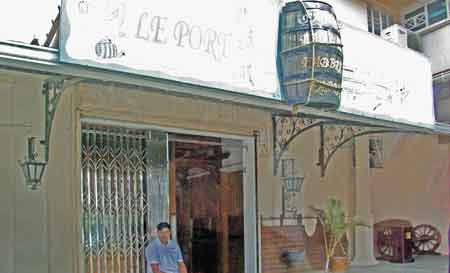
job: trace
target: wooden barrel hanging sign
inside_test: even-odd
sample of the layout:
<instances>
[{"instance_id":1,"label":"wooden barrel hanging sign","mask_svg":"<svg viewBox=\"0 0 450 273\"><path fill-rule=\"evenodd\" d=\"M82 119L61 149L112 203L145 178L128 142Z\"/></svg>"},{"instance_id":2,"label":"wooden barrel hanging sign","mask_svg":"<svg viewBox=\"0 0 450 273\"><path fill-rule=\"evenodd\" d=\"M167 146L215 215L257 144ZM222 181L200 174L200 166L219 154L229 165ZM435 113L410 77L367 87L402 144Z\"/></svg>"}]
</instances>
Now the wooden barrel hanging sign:
<instances>
[{"instance_id":1,"label":"wooden barrel hanging sign","mask_svg":"<svg viewBox=\"0 0 450 273\"><path fill-rule=\"evenodd\" d=\"M342 83L343 61L343 56L341 38L336 16L331 5L320 1L306 1L288 2L282 9L279 22L278 57L279 74L282 86L283 95L289 104L300 104L312 107L330 109L337 109L340 104L340 96Z\"/></svg>"}]
</instances>

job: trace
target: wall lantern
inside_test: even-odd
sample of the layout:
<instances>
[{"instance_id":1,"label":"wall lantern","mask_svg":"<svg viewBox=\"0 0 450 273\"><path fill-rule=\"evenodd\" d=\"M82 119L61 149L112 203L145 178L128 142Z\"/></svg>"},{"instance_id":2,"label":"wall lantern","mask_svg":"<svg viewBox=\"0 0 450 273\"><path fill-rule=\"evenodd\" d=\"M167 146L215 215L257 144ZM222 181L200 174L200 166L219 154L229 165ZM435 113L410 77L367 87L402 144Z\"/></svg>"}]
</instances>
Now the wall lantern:
<instances>
[{"instance_id":1,"label":"wall lantern","mask_svg":"<svg viewBox=\"0 0 450 273\"><path fill-rule=\"evenodd\" d=\"M295 105L300 104L312 107L330 109L337 109L340 104L340 97L342 81L343 63L343 56L341 38L336 16L331 5L320 1L306 1L288 2L282 9L279 20L278 57L278 69L282 87L283 95L289 104Z\"/></svg>"},{"instance_id":2,"label":"wall lantern","mask_svg":"<svg viewBox=\"0 0 450 273\"><path fill-rule=\"evenodd\" d=\"M291 193L300 193L303 185L304 179L304 177L285 177L287 178L283 178L283 185L286 192Z\"/></svg>"},{"instance_id":3,"label":"wall lantern","mask_svg":"<svg viewBox=\"0 0 450 273\"><path fill-rule=\"evenodd\" d=\"M47 162L37 161L37 154L35 151L35 137L28 137L28 152L23 162L19 161L19 163L22 169L23 173L25 177L26 186L31 190L35 190L39 188L41 181Z\"/></svg>"}]
</instances>

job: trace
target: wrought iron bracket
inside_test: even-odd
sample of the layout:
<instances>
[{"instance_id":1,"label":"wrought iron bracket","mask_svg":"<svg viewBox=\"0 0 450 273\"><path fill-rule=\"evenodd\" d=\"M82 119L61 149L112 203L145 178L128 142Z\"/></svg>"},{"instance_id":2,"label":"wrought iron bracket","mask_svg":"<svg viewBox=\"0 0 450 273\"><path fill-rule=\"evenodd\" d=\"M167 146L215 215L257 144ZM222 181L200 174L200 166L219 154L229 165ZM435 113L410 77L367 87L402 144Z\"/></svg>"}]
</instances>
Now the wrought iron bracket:
<instances>
[{"instance_id":1,"label":"wrought iron bracket","mask_svg":"<svg viewBox=\"0 0 450 273\"><path fill-rule=\"evenodd\" d=\"M320 127L320 137L319 158L317 164L320 168L321 173L321 177L325 177L326 171L331 161L331 160L338 150L346 144L359 137L374 134L401 133L411 133L415 134L423 132L410 130L398 129L386 127L378 127L363 125L346 125L326 124L322 124Z\"/></svg>"},{"instance_id":2,"label":"wrought iron bracket","mask_svg":"<svg viewBox=\"0 0 450 273\"><path fill-rule=\"evenodd\" d=\"M274 153L273 151L274 163L274 174L276 175L279 167L280 161L284 153L288 148L289 144L298 136L303 133L313 128L321 125L325 120L312 117L307 117L284 115L273 115L273 145Z\"/></svg>"},{"instance_id":3,"label":"wrought iron bracket","mask_svg":"<svg viewBox=\"0 0 450 273\"><path fill-rule=\"evenodd\" d=\"M346 121L346 122L325 118L321 118L309 116L295 115L276 115L273 115L273 135L274 139L273 143L274 149L274 174L277 175L281 159L291 142L308 130L316 127L320 127L320 145L318 153L318 160L317 164L320 168L322 178L326 175L326 170L337 151L346 144L358 137L372 134L403 133L424 134L424 132L413 130L400 129L388 127L368 125L357 122Z\"/></svg>"},{"instance_id":4,"label":"wrought iron bracket","mask_svg":"<svg viewBox=\"0 0 450 273\"><path fill-rule=\"evenodd\" d=\"M45 110L44 108L45 121L44 119L45 125L44 137L40 142L44 147L44 157L46 163L49 159L50 145L50 137L56 111L61 97L65 90L70 86L84 80L78 80L80 79L72 81L64 78L51 78L44 81L42 88L42 94L44 98Z\"/></svg>"}]
</instances>

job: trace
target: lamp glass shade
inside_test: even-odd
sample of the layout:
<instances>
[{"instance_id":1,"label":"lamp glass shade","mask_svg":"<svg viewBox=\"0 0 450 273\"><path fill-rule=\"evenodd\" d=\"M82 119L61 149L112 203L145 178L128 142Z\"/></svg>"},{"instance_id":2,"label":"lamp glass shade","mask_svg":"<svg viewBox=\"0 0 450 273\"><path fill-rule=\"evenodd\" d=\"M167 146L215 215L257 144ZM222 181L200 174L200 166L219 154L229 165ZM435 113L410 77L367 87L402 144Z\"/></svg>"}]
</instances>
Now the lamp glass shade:
<instances>
[{"instance_id":1,"label":"lamp glass shade","mask_svg":"<svg viewBox=\"0 0 450 273\"><path fill-rule=\"evenodd\" d=\"M39 188L41 184L41 182L46 165L46 162L41 162L34 160L26 160L22 162L20 162L20 163L25 179L26 186L31 190L35 190Z\"/></svg>"}]
</instances>

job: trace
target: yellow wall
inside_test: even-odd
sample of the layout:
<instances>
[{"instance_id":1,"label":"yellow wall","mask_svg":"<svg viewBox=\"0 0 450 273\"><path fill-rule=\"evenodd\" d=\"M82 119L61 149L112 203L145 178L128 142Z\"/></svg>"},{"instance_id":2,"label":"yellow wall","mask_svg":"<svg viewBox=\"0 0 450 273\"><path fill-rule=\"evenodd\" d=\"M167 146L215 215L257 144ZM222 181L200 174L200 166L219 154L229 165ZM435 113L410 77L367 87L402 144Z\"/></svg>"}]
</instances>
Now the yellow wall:
<instances>
[{"instance_id":1,"label":"yellow wall","mask_svg":"<svg viewBox=\"0 0 450 273\"><path fill-rule=\"evenodd\" d=\"M443 242L439 251L448 253L447 238L447 233L449 221L450 204L449 156L448 145L444 144L438 145L438 136L416 136L395 135L384 138L386 143L386 159L383 169L372 169L369 179L373 189L372 194L374 212L376 221L392 218L400 218L410 220L414 226L421 224L430 224L438 228L442 235Z\"/></svg>"},{"instance_id":2,"label":"yellow wall","mask_svg":"<svg viewBox=\"0 0 450 273\"><path fill-rule=\"evenodd\" d=\"M347 209L350 210L352 201L351 196L351 186L354 180L351 166L352 154L351 144L345 146L336 154L326 170L326 175L322 178L320 172L320 168L316 165L318 161L318 153L320 142L319 136L320 132L318 127L305 132L298 137L292 142L288 152L284 157L291 158L295 158L296 162L296 169L298 169L300 175L305 177L304 182L303 191L299 198L300 206L298 207L303 208L303 214L309 214L308 206L315 205L323 205L331 195L342 200Z\"/></svg>"},{"instance_id":3,"label":"yellow wall","mask_svg":"<svg viewBox=\"0 0 450 273\"><path fill-rule=\"evenodd\" d=\"M48 241L47 237L48 233L46 214L46 191L31 192L27 191L17 161L22 159L25 153L26 135L40 135L40 131L43 113L40 97L39 79L22 75L19 79L3 73L0 76L0 186L0 272L48 272Z\"/></svg>"}]
</instances>

